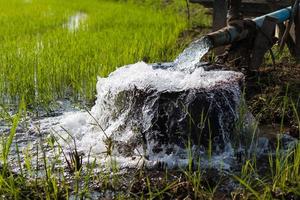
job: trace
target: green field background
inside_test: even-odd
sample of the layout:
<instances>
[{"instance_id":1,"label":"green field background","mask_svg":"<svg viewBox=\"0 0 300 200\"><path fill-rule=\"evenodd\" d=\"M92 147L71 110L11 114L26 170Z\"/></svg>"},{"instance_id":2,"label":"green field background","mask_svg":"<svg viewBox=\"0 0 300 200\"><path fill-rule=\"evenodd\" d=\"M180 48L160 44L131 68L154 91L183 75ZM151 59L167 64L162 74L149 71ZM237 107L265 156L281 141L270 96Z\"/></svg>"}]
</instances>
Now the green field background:
<instances>
[{"instance_id":1,"label":"green field background","mask_svg":"<svg viewBox=\"0 0 300 200\"><path fill-rule=\"evenodd\" d=\"M17 103L24 97L27 104L47 104L51 101L61 98L70 98L74 100L93 100L96 93L95 89L97 76L107 76L110 72L123 65L143 60L147 62L161 62L173 60L182 50L184 45L177 43L181 33L189 27L186 16L185 0L172 1L154 0L143 1L77 0L0 0L0 88L2 104ZM79 13L84 13L87 17L77 30L68 30L67 25L70 17Z\"/></svg>"}]
</instances>

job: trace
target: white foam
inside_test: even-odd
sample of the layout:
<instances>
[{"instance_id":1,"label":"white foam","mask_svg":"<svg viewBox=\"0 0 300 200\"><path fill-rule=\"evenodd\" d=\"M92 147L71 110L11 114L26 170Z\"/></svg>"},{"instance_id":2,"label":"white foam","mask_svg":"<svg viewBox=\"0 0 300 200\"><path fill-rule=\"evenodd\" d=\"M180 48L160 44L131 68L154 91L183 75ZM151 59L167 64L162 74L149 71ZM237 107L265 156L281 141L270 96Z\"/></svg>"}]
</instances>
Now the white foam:
<instances>
[{"instance_id":1,"label":"white foam","mask_svg":"<svg viewBox=\"0 0 300 200\"><path fill-rule=\"evenodd\" d=\"M97 88L98 98L107 90L116 91L131 89L136 86L138 89L147 88L152 88L158 91L170 90L175 91L185 90L193 88L197 89L204 88L211 88L217 85L222 84L230 83L233 77L239 78L243 75L240 73L229 71L206 71L202 68L198 68L192 73L187 73L183 71L173 71L161 69L153 69L152 66L143 62L139 62L132 65L125 66L118 69L114 72L110 74L108 78L98 78Z\"/></svg>"},{"instance_id":2,"label":"white foam","mask_svg":"<svg viewBox=\"0 0 300 200\"><path fill-rule=\"evenodd\" d=\"M151 88L157 91L166 91L164 90L178 91L192 89L211 88L229 83L234 79L242 77L242 74L228 71L220 71L216 72L212 71L206 72L202 68L196 69L191 74L184 71L177 71L158 69L153 69L152 66L143 62L138 63L122 67L113 72L106 78L98 78L97 89L97 100L95 105L91 111L92 117L86 112L79 111L66 113L62 116L53 118L49 120L42 122L43 127L53 127L56 133L61 135L67 138L68 136L61 127L71 133L76 140L78 150L87 154L92 147L92 156L104 162L109 161L105 153L107 149L104 142L106 136L111 136L117 130L118 134L113 135L115 141L126 142L137 133L133 131L129 126L135 122L128 122L128 117L131 113L130 109L124 108L121 113L117 113L117 118L115 112L119 112L114 104L115 95L121 91L130 91L134 88ZM159 162L164 162L168 167L185 166L188 164L187 151L178 147L176 152L172 152L171 154L167 154L163 151L158 154L152 154L148 155L148 159L144 159L143 150L143 146L138 146L134 151L134 155L130 157L125 157L118 154L113 155L120 167L134 167L141 166L143 163L149 166L155 165ZM210 160L215 164L223 165L225 157L230 157L232 152L229 151L225 154L219 155ZM143 123L148 123L149 114L145 107ZM124 130L118 130L126 123ZM123 104L130 104L129 100ZM67 147L67 145L60 141L63 145ZM148 148L151 148L151 144L148 144ZM69 137L68 141L72 143ZM102 131L103 128L106 134Z\"/></svg>"}]
</instances>

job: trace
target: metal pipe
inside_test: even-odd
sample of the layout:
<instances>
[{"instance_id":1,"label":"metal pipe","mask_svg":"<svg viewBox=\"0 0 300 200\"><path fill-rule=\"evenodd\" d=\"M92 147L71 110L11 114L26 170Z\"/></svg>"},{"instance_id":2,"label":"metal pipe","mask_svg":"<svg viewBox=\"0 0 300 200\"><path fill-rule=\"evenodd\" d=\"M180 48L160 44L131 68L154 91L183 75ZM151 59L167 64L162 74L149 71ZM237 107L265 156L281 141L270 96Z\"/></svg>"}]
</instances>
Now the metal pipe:
<instances>
[{"instance_id":1,"label":"metal pipe","mask_svg":"<svg viewBox=\"0 0 300 200\"><path fill-rule=\"evenodd\" d=\"M276 18L278 21L278 23L281 23L289 19L292 13L292 8L291 6L274 12L272 13L267 14L256 18L252 20L256 23L256 25L259 27L261 27L263 24L265 18L268 17Z\"/></svg>"},{"instance_id":2,"label":"metal pipe","mask_svg":"<svg viewBox=\"0 0 300 200\"><path fill-rule=\"evenodd\" d=\"M268 17L276 18L279 24L287 20L291 17L292 9L291 7L288 7L262 16L256 18L252 20L246 20L242 21L243 23L244 24L239 24L237 25L233 23L230 25L218 31L209 34L205 36L203 36L207 38L211 41L212 45L211 49L221 46L224 46L230 44L234 42L239 41L248 37L251 31L251 22L254 26L261 27L262 27L265 18Z\"/></svg>"}]
</instances>

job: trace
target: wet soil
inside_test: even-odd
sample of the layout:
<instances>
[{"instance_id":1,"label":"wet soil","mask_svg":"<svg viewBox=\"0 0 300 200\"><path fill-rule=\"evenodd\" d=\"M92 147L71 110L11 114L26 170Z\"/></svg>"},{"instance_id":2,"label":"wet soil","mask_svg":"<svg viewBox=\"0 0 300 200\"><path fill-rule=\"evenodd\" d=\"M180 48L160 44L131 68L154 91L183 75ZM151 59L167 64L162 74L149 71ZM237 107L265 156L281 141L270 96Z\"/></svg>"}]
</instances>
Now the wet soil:
<instances>
[{"instance_id":1,"label":"wet soil","mask_svg":"<svg viewBox=\"0 0 300 200\"><path fill-rule=\"evenodd\" d=\"M246 83L245 95L248 107L257 120L263 125L268 125L277 130L281 128L284 133L287 133L296 138L299 138L299 123L297 117L297 113L300 113L300 65L285 62L283 63L279 63L274 66L272 65L266 65L262 67L255 73L246 75Z\"/></svg>"}]
</instances>

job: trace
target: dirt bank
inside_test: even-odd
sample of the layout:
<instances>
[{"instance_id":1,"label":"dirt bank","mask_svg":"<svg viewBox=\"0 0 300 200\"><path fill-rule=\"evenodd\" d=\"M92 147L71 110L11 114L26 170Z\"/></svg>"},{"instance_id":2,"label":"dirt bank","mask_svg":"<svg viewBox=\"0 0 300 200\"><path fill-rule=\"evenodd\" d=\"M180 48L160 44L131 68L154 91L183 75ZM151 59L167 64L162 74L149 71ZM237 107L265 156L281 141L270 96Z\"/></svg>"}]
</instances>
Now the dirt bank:
<instances>
[{"instance_id":1,"label":"dirt bank","mask_svg":"<svg viewBox=\"0 0 300 200\"><path fill-rule=\"evenodd\" d=\"M295 137L299 137L299 126L300 100L300 66L292 63L283 62L277 64L274 66L268 65L261 67L257 73L246 76L246 98L249 109L260 122L262 125L271 125L275 127L279 125L285 127L283 131Z\"/></svg>"}]
</instances>

